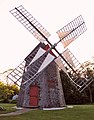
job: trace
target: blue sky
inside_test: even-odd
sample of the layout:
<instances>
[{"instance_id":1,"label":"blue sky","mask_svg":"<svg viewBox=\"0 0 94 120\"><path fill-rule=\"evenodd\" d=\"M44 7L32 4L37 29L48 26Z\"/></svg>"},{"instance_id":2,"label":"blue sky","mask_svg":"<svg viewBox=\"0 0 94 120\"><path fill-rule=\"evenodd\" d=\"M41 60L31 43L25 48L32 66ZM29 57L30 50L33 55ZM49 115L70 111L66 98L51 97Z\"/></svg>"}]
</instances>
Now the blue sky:
<instances>
[{"instance_id":1,"label":"blue sky","mask_svg":"<svg viewBox=\"0 0 94 120\"><path fill-rule=\"evenodd\" d=\"M42 24L51 34L51 36L49 39L51 43L51 40L54 44L58 39L58 35L57 37L56 31L63 27L64 26L78 16L81 15L83 16L85 23L86 21L87 31L76 40L70 45L69 44L69 48L79 61L83 62L90 59L92 55L93 57L94 55L94 49L93 45L94 35L93 36L94 17L93 10L94 12L93 0L67 0L20 0L7 0L9 1L4 0L0 0L0 57L0 72L4 71L10 68L14 68L20 64L23 60L39 42L34 38L32 34L30 34L14 17L8 12L12 9L17 6L22 5ZM61 45L60 52L62 52L63 48Z\"/></svg>"}]
</instances>

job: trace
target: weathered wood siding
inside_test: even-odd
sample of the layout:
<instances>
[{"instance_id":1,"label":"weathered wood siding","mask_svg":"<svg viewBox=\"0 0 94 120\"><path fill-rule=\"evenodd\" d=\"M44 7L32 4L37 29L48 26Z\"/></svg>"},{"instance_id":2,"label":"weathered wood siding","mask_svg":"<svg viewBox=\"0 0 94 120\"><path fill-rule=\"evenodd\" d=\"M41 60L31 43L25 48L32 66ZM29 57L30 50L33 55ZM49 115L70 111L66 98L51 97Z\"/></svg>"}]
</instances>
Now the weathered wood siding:
<instances>
[{"instance_id":1,"label":"weathered wood siding","mask_svg":"<svg viewBox=\"0 0 94 120\"><path fill-rule=\"evenodd\" d=\"M39 98L38 96L39 100L38 105L40 108L47 107L58 107L67 105L65 103L65 102L63 90L61 83L60 74L59 76L59 71L54 61L48 65L36 79L24 92L21 90L20 90L18 99L18 103L17 105L21 107L33 107L29 105L30 99L30 86L34 85L38 84L37 85L39 88ZM35 50L39 48L40 46L39 44ZM34 49L33 52L30 53L33 54L35 52ZM30 63L26 63L27 66ZM29 56L25 59L27 60ZM43 48L43 45L42 46Z\"/></svg>"}]
</instances>

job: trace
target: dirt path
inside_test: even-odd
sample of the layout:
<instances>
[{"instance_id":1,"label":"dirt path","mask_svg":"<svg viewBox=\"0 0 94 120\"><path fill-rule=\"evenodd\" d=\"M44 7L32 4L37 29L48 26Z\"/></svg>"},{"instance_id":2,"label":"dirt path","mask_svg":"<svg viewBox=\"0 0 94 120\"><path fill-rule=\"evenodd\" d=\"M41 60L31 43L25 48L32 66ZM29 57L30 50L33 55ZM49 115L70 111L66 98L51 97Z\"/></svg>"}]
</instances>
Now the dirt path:
<instances>
[{"instance_id":1,"label":"dirt path","mask_svg":"<svg viewBox=\"0 0 94 120\"><path fill-rule=\"evenodd\" d=\"M21 109L23 110L18 110L15 112L8 113L4 114L0 114L0 116L11 116L18 115L31 111L31 109L25 108Z\"/></svg>"}]
</instances>

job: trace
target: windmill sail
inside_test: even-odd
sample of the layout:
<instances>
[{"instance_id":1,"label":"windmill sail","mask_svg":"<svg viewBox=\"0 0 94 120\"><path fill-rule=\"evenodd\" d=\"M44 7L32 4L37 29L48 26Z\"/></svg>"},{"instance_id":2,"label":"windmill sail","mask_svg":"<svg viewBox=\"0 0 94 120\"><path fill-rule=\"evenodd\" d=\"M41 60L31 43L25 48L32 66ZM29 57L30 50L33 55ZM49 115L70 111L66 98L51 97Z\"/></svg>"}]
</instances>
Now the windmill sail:
<instances>
[{"instance_id":1,"label":"windmill sail","mask_svg":"<svg viewBox=\"0 0 94 120\"><path fill-rule=\"evenodd\" d=\"M12 83L13 83L20 87L21 83L24 82L23 78L23 74L24 74L27 68L27 64L31 64L30 63L37 53L39 49L39 46L41 46L41 43L39 43L37 47L38 48L33 50L33 54L29 54L24 60L21 64L20 62L20 65L19 65L14 69L11 71L12 72L7 75L7 79L12 81ZM32 73L27 73L30 74Z\"/></svg>"},{"instance_id":2,"label":"windmill sail","mask_svg":"<svg viewBox=\"0 0 94 120\"><path fill-rule=\"evenodd\" d=\"M24 80L25 78L25 80L22 85L22 88L25 89L33 82L34 82L41 72L56 58L54 56L47 52L46 52L34 62L29 66L27 72L26 71L23 77ZM33 74L31 76L31 73L35 73ZM28 76L29 74L29 78Z\"/></svg>"},{"instance_id":3,"label":"windmill sail","mask_svg":"<svg viewBox=\"0 0 94 120\"><path fill-rule=\"evenodd\" d=\"M32 60L27 67L29 66L34 62L46 52L45 50L40 47L36 54Z\"/></svg>"},{"instance_id":4,"label":"windmill sail","mask_svg":"<svg viewBox=\"0 0 94 120\"><path fill-rule=\"evenodd\" d=\"M69 63L70 65L71 63L72 67L76 68L75 67L75 65L73 59L73 54L71 54L70 50L68 48L62 53L65 58Z\"/></svg>"},{"instance_id":5,"label":"windmill sail","mask_svg":"<svg viewBox=\"0 0 94 120\"><path fill-rule=\"evenodd\" d=\"M15 68L12 72L7 75L7 78L17 85L18 86L20 87L22 80L22 76L24 72L25 64L27 62L23 61L20 65Z\"/></svg>"},{"instance_id":6,"label":"windmill sail","mask_svg":"<svg viewBox=\"0 0 94 120\"><path fill-rule=\"evenodd\" d=\"M57 57L55 60L56 63L60 69L62 69L67 75L67 71L64 65L63 64L63 63L60 57Z\"/></svg>"},{"instance_id":7,"label":"windmill sail","mask_svg":"<svg viewBox=\"0 0 94 120\"><path fill-rule=\"evenodd\" d=\"M65 49L70 43L72 43L75 39L76 38L71 38L71 39L64 41L62 41L62 43Z\"/></svg>"},{"instance_id":8,"label":"windmill sail","mask_svg":"<svg viewBox=\"0 0 94 120\"><path fill-rule=\"evenodd\" d=\"M35 19L22 5L17 7L16 7L12 10L10 11L13 16L20 22L21 22L26 29L31 33L33 34L33 36L41 42L44 42L46 38L47 39L50 35L50 33Z\"/></svg>"},{"instance_id":9,"label":"windmill sail","mask_svg":"<svg viewBox=\"0 0 94 120\"><path fill-rule=\"evenodd\" d=\"M61 39L71 33L70 32L70 31L63 32L61 31L62 32L57 32L59 38Z\"/></svg>"},{"instance_id":10,"label":"windmill sail","mask_svg":"<svg viewBox=\"0 0 94 120\"><path fill-rule=\"evenodd\" d=\"M85 23L81 15L79 16L65 26L59 30L58 29L57 33L61 41L63 41L64 45L64 47L66 47L73 41L75 41L73 40L79 37L79 36L87 30Z\"/></svg>"},{"instance_id":11,"label":"windmill sail","mask_svg":"<svg viewBox=\"0 0 94 120\"><path fill-rule=\"evenodd\" d=\"M51 53L49 53L50 51L49 52L45 50L42 48L45 48L45 44L40 43L25 59L24 62L23 62L9 74L8 74L7 78L11 80L17 85L20 87L21 84L21 89L23 89L23 90L27 88L35 79L35 77L36 79L42 70L43 72L43 68L44 70L55 58L54 54L53 56L51 51ZM47 50L50 48L48 46Z\"/></svg>"},{"instance_id":12,"label":"windmill sail","mask_svg":"<svg viewBox=\"0 0 94 120\"><path fill-rule=\"evenodd\" d=\"M38 69L38 74L40 72L52 62L55 58L54 56L49 53L48 54L41 66L39 70Z\"/></svg>"},{"instance_id":13,"label":"windmill sail","mask_svg":"<svg viewBox=\"0 0 94 120\"><path fill-rule=\"evenodd\" d=\"M67 51L66 49L62 54L64 55L64 58L66 58L67 62L70 63L74 69L76 71L74 72L68 65L68 63L67 65L65 61L63 61L63 64L67 71L67 74L73 84L78 90L78 91L82 92L93 80L92 77L88 77L86 73L86 70L75 57L70 51L67 47ZM68 56L69 54L69 58Z\"/></svg>"}]
</instances>

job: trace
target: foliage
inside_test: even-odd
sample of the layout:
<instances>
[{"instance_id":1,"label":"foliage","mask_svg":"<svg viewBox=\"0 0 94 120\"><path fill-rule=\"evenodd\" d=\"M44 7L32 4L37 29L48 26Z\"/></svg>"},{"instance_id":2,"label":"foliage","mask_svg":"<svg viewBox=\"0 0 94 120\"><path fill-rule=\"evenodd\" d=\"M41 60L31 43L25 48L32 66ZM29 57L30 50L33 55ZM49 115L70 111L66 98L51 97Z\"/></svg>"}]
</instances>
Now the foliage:
<instances>
[{"instance_id":1,"label":"foliage","mask_svg":"<svg viewBox=\"0 0 94 120\"><path fill-rule=\"evenodd\" d=\"M84 64L84 65L87 70L87 76L92 77L94 79L94 65L94 61L90 62L91 61L86 61ZM90 98L90 102L93 103L94 101L94 80L93 81L91 85L90 83L90 87L89 85L88 89L86 89L86 93L89 97Z\"/></svg>"},{"instance_id":2,"label":"foliage","mask_svg":"<svg viewBox=\"0 0 94 120\"><path fill-rule=\"evenodd\" d=\"M82 104L89 103L89 99L85 92L83 93L79 93L75 87L71 84L70 80L66 74L61 70L60 73L61 78L62 82L62 86L63 86L64 93L66 104Z\"/></svg>"},{"instance_id":3,"label":"foliage","mask_svg":"<svg viewBox=\"0 0 94 120\"><path fill-rule=\"evenodd\" d=\"M64 91L66 103L69 104L80 104L93 103L94 101L94 81L91 83L93 84L91 84L87 87L88 88L83 91L85 92L80 93L77 91L71 83L67 75L61 70L60 73L61 78ZM85 69L86 67L86 72L87 76L93 79L94 79L94 66L93 68L94 64L92 64L89 62L85 62L84 65Z\"/></svg>"},{"instance_id":4,"label":"foliage","mask_svg":"<svg viewBox=\"0 0 94 120\"><path fill-rule=\"evenodd\" d=\"M5 103L9 102L10 99L12 99L13 95L18 94L19 90L17 86L13 84L12 85L6 84L5 84L2 82L0 82L0 102L4 102Z\"/></svg>"},{"instance_id":5,"label":"foliage","mask_svg":"<svg viewBox=\"0 0 94 120\"><path fill-rule=\"evenodd\" d=\"M12 100L11 103L16 104L17 102L17 100Z\"/></svg>"}]
</instances>

